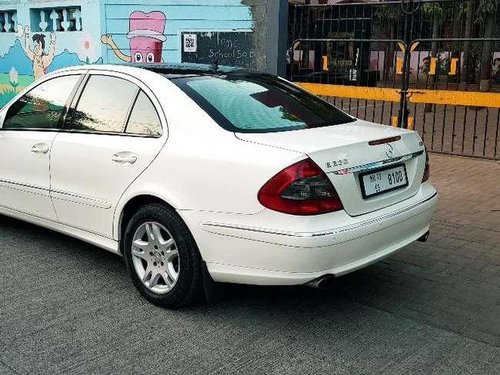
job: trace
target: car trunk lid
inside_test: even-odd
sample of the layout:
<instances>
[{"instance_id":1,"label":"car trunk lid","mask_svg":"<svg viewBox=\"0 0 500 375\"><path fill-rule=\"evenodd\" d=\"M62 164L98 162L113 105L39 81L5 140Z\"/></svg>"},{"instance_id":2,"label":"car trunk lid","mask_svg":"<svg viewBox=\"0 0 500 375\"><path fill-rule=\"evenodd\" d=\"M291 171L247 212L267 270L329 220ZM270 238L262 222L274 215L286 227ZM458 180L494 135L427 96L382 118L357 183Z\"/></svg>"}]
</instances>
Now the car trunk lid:
<instances>
[{"instance_id":1,"label":"car trunk lid","mask_svg":"<svg viewBox=\"0 0 500 375\"><path fill-rule=\"evenodd\" d=\"M354 216L374 211L399 202L416 194L421 183L425 162L423 143L416 132L358 120L354 123L292 131L263 133L236 133L237 138L247 141L304 153L314 161L327 175L337 191L348 214ZM403 179L392 186L386 180ZM380 178L378 188L375 186Z\"/></svg>"}]
</instances>

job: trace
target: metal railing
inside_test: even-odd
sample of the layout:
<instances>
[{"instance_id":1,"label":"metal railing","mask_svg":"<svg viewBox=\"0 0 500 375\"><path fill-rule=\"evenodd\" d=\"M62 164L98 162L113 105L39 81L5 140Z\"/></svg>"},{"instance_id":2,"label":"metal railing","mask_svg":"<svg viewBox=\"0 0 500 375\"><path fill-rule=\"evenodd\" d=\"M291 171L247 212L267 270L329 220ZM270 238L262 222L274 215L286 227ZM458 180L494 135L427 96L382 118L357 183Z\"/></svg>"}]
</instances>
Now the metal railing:
<instances>
[{"instance_id":1,"label":"metal railing","mask_svg":"<svg viewBox=\"0 0 500 375\"><path fill-rule=\"evenodd\" d=\"M391 3L393 7L402 2L392 2L312 6L306 5L290 7L288 77L358 117L395 126L411 128L420 132L428 148L432 151L487 158L500 159L500 38L488 31L488 23L500 19L498 5L482 24L473 23L473 30L467 30L467 23L471 26L467 14L474 1L448 1L404 2L400 17L380 22L393 10L387 8ZM445 11L436 22L436 15L429 14L428 9Z\"/></svg>"}]
</instances>

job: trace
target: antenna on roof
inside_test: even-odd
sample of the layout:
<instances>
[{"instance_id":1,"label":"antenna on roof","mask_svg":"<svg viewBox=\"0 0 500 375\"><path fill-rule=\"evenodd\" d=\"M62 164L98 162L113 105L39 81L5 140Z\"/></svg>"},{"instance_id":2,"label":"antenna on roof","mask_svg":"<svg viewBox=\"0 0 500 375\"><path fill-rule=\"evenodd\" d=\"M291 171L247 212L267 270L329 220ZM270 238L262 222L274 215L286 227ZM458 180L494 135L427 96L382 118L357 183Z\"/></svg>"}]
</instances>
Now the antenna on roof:
<instances>
[{"instance_id":1,"label":"antenna on roof","mask_svg":"<svg viewBox=\"0 0 500 375\"><path fill-rule=\"evenodd\" d=\"M211 66L211 67L213 71L213 72L217 73L218 71L219 66L219 62L218 58L216 58Z\"/></svg>"}]
</instances>

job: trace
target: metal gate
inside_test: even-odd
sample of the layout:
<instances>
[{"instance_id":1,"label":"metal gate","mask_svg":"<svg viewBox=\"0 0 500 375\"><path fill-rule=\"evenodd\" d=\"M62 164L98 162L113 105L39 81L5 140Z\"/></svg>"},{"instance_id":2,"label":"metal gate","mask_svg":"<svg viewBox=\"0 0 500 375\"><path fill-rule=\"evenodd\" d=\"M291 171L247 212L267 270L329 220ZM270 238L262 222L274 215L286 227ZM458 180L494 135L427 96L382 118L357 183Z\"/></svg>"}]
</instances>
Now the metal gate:
<instances>
[{"instance_id":1,"label":"metal gate","mask_svg":"<svg viewBox=\"0 0 500 375\"><path fill-rule=\"evenodd\" d=\"M381 4L296 5L290 7L290 49L288 53L288 71L289 78L357 117L371 121L414 129L420 133L430 151L494 159L500 159L500 40L496 35L484 37L477 37L477 33L488 30L476 30L476 35L467 29L469 20L467 14L458 17L456 13L470 11L474 1L385 2ZM429 17L428 10L436 12L445 9L451 20L461 20L458 25L441 19L436 27L436 13ZM483 28L493 21L496 26L499 10L495 0ZM389 19L386 24L380 21L381 8L386 13L402 14L402 17ZM446 34L446 25L453 28L451 33ZM427 26L433 26L429 35ZM391 38L378 38L381 34Z\"/></svg>"}]
</instances>

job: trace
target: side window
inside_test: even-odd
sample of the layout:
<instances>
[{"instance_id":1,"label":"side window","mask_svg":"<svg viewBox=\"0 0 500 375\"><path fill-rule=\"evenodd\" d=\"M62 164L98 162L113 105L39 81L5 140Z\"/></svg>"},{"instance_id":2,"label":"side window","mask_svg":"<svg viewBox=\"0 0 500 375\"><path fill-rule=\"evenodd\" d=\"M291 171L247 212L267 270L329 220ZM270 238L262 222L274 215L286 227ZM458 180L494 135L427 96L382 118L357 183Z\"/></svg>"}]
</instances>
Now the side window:
<instances>
[{"instance_id":1,"label":"side window","mask_svg":"<svg viewBox=\"0 0 500 375\"><path fill-rule=\"evenodd\" d=\"M160 120L153 104L144 92L141 91L138 96L133 108L126 129L126 133L156 137L160 137L162 134L162 129Z\"/></svg>"},{"instance_id":2,"label":"side window","mask_svg":"<svg viewBox=\"0 0 500 375\"><path fill-rule=\"evenodd\" d=\"M136 96L139 89L136 85L126 80L114 77L98 75L92 75L89 79L85 86L74 111L73 110L71 121L66 128L76 130L102 132L121 133L124 131L125 122L132 103Z\"/></svg>"},{"instance_id":3,"label":"side window","mask_svg":"<svg viewBox=\"0 0 500 375\"><path fill-rule=\"evenodd\" d=\"M37 86L22 97L9 108L3 126L4 129L56 129L60 127L63 114L66 103L72 91L79 79L81 75L70 75L49 80Z\"/></svg>"}]
</instances>

